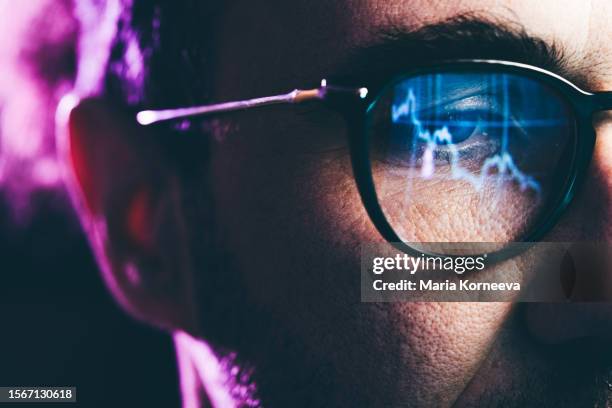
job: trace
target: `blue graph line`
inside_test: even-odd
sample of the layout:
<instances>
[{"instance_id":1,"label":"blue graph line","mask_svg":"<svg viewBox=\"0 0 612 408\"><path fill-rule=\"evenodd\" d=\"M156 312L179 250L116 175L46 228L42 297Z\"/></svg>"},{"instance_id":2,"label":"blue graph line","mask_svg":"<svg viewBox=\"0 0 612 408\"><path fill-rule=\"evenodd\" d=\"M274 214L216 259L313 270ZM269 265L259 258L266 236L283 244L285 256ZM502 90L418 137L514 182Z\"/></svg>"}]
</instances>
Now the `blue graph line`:
<instances>
[{"instance_id":1,"label":"blue graph line","mask_svg":"<svg viewBox=\"0 0 612 408\"><path fill-rule=\"evenodd\" d=\"M459 179L467 181L472 184L477 191L482 189L486 178L493 169L497 170L497 177L507 174L511 179L516 181L522 192L531 189L539 195L541 191L541 186L534 178L522 172L516 165L511 155L507 150L507 126L504 127L504 141L500 153L487 158L479 172L473 173L462 167L459 162L459 153L452 140L452 135L446 125L434 130L433 133L425 129L421 121L417 116L416 98L411 88L404 102L392 105L392 110L391 114L393 123L411 123L414 127L414 131L418 138L426 143L421 170L421 175L426 178L430 178L433 174L435 169L434 158L434 152L438 145L444 145L450 151L451 174L453 179Z\"/></svg>"}]
</instances>

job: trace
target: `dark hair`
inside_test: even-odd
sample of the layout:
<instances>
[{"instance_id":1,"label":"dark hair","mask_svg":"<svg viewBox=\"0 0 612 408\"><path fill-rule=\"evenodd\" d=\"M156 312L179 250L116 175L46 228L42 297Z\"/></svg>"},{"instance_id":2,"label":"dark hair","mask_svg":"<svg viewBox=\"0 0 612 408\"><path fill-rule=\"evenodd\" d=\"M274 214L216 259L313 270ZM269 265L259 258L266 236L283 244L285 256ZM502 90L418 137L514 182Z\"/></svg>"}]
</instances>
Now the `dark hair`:
<instances>
[{"instance_id":1,"label":"dark hair","mask_svg":"<svg viewBox=\"0 0 612 408\"><path fill-rule=\"evenodd\" d=\"M211 80L209 67L211 38L210 25L211 17L216 8L206 1L198 0L137 0L130 4L124 1L117 24L116 34L112 43L104 80L104 93L113 100L126 102L133 105L152 107L163 107L195 104L204 102L209 94ZM140 69L134 69L135 63Z\"/></svg>"},{"instance_id":2,"label":"dark hair","mask_svg":"<svg viewBox=\"0 0 612 408\"><path fill-rule=\"evenodd\" d=\"M107 29L113 33L106 50L90 50L86 56L81 55L79 69L86 68L87 58L94 59L97 52L107 51L108 58L100 61L104 66L94 86L96 95L104 97L117 107L128 108L127 112L133 114L137 108L151 109L193 105L207 103L211 90L211 46L213 37L211 27L215 15L222 10L223 1L181 0L106 0L102 3L90 0L89 12L81 11L81 25L98 23L94 18L112 14ZM177 139L175 129L166 125L151 130L159 134L154 140L160 144L165 155L187 179L194 177L194 166L203 163L208 149L208 138L202 134L202 127L180 130L188 135ZM96 27L87 35L94 36L102 29ZM194 133L193 137L188 137L190 132Z\"/></svg>"}]
</instances>

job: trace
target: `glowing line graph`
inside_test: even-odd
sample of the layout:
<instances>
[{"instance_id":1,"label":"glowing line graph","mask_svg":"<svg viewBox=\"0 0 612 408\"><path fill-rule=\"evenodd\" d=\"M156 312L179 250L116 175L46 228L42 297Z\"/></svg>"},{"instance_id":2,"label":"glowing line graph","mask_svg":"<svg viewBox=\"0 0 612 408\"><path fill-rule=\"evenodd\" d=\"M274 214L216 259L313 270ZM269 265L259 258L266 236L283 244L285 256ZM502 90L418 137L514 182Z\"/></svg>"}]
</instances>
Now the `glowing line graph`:
<instances>
[{"instance_id":1,"label":"glowing line graph","mask_svg":"<svg viewBox=\"0 0 612 408\"><path fill-rule=\"evenodd\" d=\"M521 190L525 191L531 189L539 195L541 191L541 186L533 177L524 173L518 168L509 152L503 147L500 153L487 158L484 162L479 172L473 173L462 167L459 162L459 153L452 140L452 135L446 125L436 129L432 132L424 128L423 124L416 114L417 108L416 98L412 89L410 89L404 102L392 105L391 115L393 123L408 123L414 126L414 132L418 138L426 143L421 170L421 175L425 178L432 178L435 169L434 158L434 152L438 145L446 145L450 152L451 170L452 179L459 179L467 181L478 191L482 190L486 178L493 169L497 169L497 177L508 174L512 180L516 180ZM537 125L548 125L553 124L545 122Z\"/></svg>"}]
</instances>

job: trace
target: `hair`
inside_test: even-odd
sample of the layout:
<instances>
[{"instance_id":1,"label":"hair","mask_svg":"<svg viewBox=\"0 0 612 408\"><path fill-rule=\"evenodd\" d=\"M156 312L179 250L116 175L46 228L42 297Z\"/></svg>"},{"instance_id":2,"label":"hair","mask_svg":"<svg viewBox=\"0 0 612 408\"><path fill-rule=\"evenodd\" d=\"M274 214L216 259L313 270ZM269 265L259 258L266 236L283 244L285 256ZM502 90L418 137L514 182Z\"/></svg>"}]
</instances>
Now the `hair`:
<instances>
[{"instance_id":1,"label":"hair","mask_svg":"<svg viewBox=\"0 0 612 408\"><path fill-rule=\"evenodd\" d=\"M76 5L76 13L81 25L81 36L79 44L79 73L76 86L77 90L88 95L103 95L115 102L121 102L133 106L166 107L170 105L201 103L206 100L210 90L209 62L211 37L209 30L211 18L218 8L212 6L211 2L192 0L105 0L101 2L96 0L87 0Z\"/></svg>"}]
</instances>

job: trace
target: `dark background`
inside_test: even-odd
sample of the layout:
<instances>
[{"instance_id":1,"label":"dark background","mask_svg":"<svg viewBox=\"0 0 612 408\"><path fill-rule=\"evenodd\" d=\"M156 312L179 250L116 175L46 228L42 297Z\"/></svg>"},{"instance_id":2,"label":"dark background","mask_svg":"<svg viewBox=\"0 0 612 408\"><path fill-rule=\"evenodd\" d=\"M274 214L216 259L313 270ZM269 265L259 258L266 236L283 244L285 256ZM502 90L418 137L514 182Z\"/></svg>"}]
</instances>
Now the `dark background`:
<instances>
[{"instance_id":1,"label":"dark background","mask_svg":"<svg viewBox=\"0 0 612 408\"><path fill-rule=\"evenodd\" d=\"M0 386L76 386L78 404L47 404L43 406L124 407L180 407L176 362L170 336L136 322L119 309L105 288L86 242L62 192L38 191L31 198L37 209L26 221L15 221L5 196L0 196L0 360ZM21 403L14 406L28 407L33 405Z\"/></svg>"}]
</instances>

